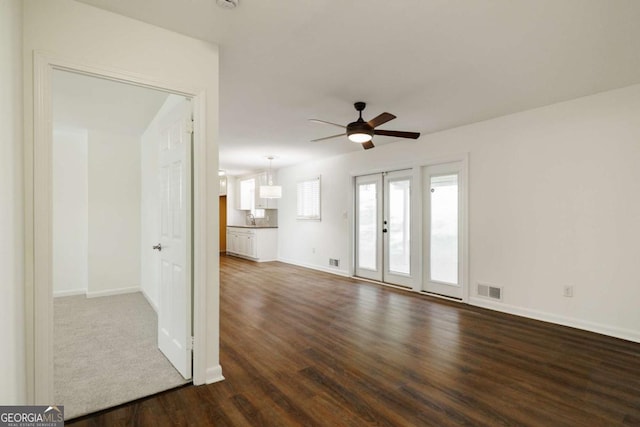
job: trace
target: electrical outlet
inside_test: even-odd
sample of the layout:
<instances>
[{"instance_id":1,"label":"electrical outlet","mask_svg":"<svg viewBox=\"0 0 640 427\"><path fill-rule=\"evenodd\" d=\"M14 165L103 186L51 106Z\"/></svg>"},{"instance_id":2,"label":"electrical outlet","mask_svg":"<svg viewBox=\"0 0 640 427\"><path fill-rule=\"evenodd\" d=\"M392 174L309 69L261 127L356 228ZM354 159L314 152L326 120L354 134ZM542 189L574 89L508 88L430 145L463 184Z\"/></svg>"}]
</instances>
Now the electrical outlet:
<instances>
[{"instance_id":1,"label":"electrical outlet","mask_svg":"<svg viewBox=\"0 0 640 427\"><path fill-rule=\"evenodd\" d=\"M564 290L563 293L564 297L573 297L573 286L571 285L566 285L568 286L564 286Z\"/></svg>"}]
</instances>

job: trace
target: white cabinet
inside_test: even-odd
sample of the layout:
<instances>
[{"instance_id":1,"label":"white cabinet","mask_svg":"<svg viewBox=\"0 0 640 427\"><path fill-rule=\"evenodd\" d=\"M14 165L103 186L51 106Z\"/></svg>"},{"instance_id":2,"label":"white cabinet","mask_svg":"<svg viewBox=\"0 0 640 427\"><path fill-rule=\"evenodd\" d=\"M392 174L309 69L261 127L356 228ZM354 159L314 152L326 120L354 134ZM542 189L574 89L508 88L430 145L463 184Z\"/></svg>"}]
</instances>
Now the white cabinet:
<instances>
[{"instance_id":1,"label":"white cabinet","mask_svg":"<svg viewBox=\"0 0 640 427\"><path fill-rule=\"evenodd\" d=\"M238 180L237 203L237 209L242 210L253 210L255 203L255 194L256 182L255 177L247 177Z\"/></svg>"},{"instance_id":2,"label":"white cabinet","mask_svg":"<svg viewBox=\"0 0 640 427\"><path fill-rule=\"evenodd\" d=\"M230 225L227 229L227 254L245 257L259 262L268 261L274 261L277 257L277 228L234 227Z\"/></svg>"},{"instance_id":3,"label":"white cabinet","mask_svg":"<svg viewBox=\"0 0 640 427\"><path fill-rule=\"evenodd\" d=\"M234 229L228 228L227 231L227 253L254 258L256 256L255 249L255 235L253 232L247 231L241 228Z\"/></svg>"}]
</instances>

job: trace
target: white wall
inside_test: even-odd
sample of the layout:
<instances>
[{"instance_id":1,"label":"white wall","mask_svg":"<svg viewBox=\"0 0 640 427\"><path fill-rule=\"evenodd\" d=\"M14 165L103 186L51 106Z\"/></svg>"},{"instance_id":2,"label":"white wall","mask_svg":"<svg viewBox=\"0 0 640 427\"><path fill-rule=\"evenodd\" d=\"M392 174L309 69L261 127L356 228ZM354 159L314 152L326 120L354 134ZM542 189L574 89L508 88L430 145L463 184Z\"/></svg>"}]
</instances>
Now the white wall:
<instances>
[{"instance_id":1,"label":"white wall","mask_svg":"<svg viewBox=\"0 0 640 427\"><path fill-rule=\"evenodd\" d=\"M22 90L23 81L22 54L22 0L3 0L0 4L0 293L0 325L2 325L0 353L0 405L25 404L26 394L24 303L23 212L23 178L22 159L23 155Z\"/></svg>"},{"instance_id":2,"label":"white wall","mask_svg":"<svg viewBox=\"0 0 640 427\"><path fill-rule=\"evenodd\" d=\"M86 131L76 130L54 130L52 158L53 162L53 258L52 262L53 276L53 288L54 296L61 296L87 293L88 284L88 136Z\"/></svg>"},{"instance_id":3,"label":"white wall","mask_svg":"<svg viewBox=\"0 0 640 427\"><path fill-rule=\"evenodd\" d=\"M152 250L152 246L160 243L160 191L158 169L158 161L159 143L161 136L159 126L164 116L175 106L184 101L184 96L170 95L150 123L140 140L140 174L141 178L140 237L141 250L140 257L140 287L149 302L157 312L159 300L160 270L160 258L157 252Z\"/></svg>"},{"instance_id":4,"label":"white wall","mask_svg":"<svg viewBox=\"0 0 640 427\"><path fill-rule=\"evenodd\" d=\"M140 285L140 149L139 138L133 136L90 130L88 134L88 168L89 186L88 209L88 297L138 290Z\"/></svg>"},{"instance_id":5,"label":"white wall","mask_svg":"<svg viewBox=\"0 0 640 427\"><path fill-rule=\"evenodd\" d=\"M640 85L636 85L425 136L416 141L398 142L343 156L279 170L279 181L284 187L279 212L279 258L285 261L326 269L328 257L342 259L341 274L352 273L350 245L352 206L350 173L421 162L455 153L469 152L470 303L608 334L640 342L640 276L636 268L640 263L640 197ZM295 181L315 174L322 174L322 222L295 221ZM476 297L474 289L478 282L504 287L504 302L492 303ZM574 298L562 297L564 285L574 285ZM342 217L348 210L349 219Z\"/></svg>"}]
</instances>

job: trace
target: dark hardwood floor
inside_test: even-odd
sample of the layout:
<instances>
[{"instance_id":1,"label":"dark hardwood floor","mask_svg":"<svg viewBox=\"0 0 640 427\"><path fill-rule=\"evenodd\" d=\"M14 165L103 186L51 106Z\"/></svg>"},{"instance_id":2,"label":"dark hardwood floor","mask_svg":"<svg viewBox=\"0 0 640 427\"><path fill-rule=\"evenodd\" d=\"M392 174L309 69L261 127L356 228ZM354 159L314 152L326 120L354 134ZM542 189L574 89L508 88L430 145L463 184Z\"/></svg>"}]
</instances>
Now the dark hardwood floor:
<instances>
[{"instance_id":1,"label":"dark hardwood floor","mask_svg":"<svg viewBox=\"0 0 640 427\"><path fill-rule=\"evenodd\" d=\"M432 426L464 425L599 426L640 425L640 344L512 316L279 263L255 263L231 257L221 257L221 363L226 381L206 386L187 386L67 423L76 426L186 425L241 426Z\"/></svg>"}]
</instances>

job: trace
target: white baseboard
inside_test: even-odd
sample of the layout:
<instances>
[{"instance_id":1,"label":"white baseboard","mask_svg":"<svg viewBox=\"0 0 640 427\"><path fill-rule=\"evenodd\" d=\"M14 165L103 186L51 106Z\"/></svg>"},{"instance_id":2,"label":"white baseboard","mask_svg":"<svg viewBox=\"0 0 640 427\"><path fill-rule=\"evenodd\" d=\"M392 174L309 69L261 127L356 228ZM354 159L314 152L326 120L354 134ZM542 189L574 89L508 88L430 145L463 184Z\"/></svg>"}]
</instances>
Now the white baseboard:
<instances>
[{"instance_id":1,"label":"white baseboard","mask_svg":"<svg viewBox=\"0 0 640 427\"><path fill-rule=\"evenodd\" d=\"M519 307L491 301L476 297L470 297L467 304L519 316L575 328L601 334L634 342L640 343L640 331L626 329L568 317L546 312ZM302 263L282 258L277 261L302 267L334 274L345 277L352 277L347 272L316 265Z\"/></svg>"},{"instance_id":2,"label":"white baseboard","mask_svg":"<svg viewBox=\"0 0 640 427\"><path fill-rule=\"evenodd\" d=\"M279 257L277 261L297 266L328 273L333 274L344 277L351 277L351 275L345 271L333 268L332 268L310 264L296 262L296 261L284 259Z\"/></svg>"},{"instance_id":3,"label":"white baseboard","mask_svg":"<svg viewBox=\"0 0 640 427\"><path fill-rule=\"evenodd\" d=\"M265 262L269 262L278 261L278 259L276 258L256 258L236 253L230 252L225 252L226 255L241 258L260 263ZM222 251L221 254L223 253Z\"/></svg>"},{"instance_id":4,"label":"white baseboard","mask_svg":"<svg viewBox=\"0 0 640 427\"><path fill-rule=\"evenodd\" d=\"M147 301L156 313L157 315L158 313L158 308L157 304L153 301L144 289L140 288L140 290L143 295Z\"/></svg>"},{"instance_id":5,"label":"white baseboard","mask_svg":"<svg viewBox=\"0 0 640 427\"><path fill-rule=\"evenodd\" d=\"M528 318L589 331L630 341L640 343L640 332L597 323L558 315L551 313L529 309L495 302L476 297L469 297L469 304L475 306Z\"/></svg>"},{"instance_id":6,"label":"white baseboard","mask_svg":"<svg viewBox=\"0 0 640 427\"><path fill-rule=\"evenodd\" d=\"M206 373L205 384L209 384L217 382L222 381L226 378L222 375L222 369L221 365L218 365L214 367L207 368Z\"/></svg>"},{"instance_id":7,"label":"white baseboard","mask_svg":"<svg viewBox=\"0 0 640 427\"><path fill-rule=\"evenodd\" d=\"M142 290L138 285L134 287L111 289L103 291L91 292L87 292L87 298L91 298L116 295L123 294L139 292Z\"/></svg>"},{"instance_id":8,"label":"white baseboard","mask_svg":"<svg viewBox=\"0 0 640 427\"><path fill-rule=\"evenodd\" d=\"M54 298L61 297L73 296L82 295L86 295L87 293L87 289L82 289L78 290L69 290L55 291L53 292L53 296Z\"/></svg>"}]
</instances>

